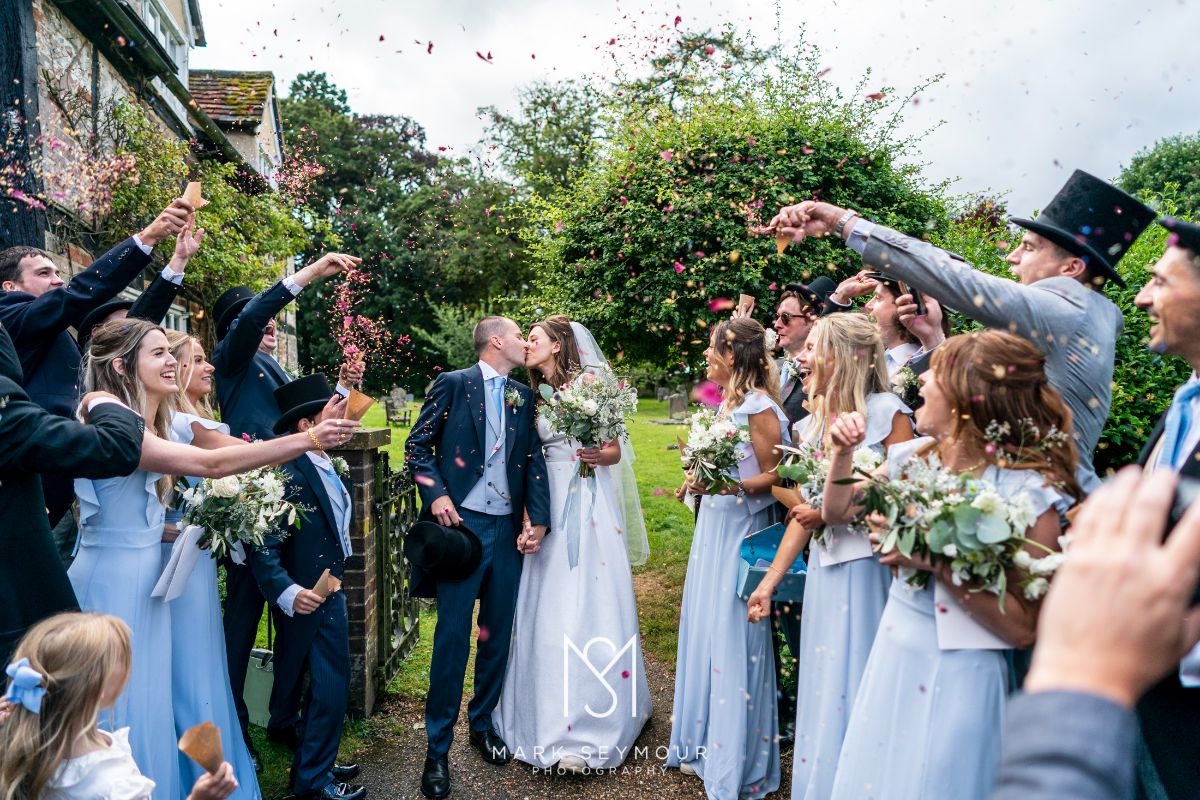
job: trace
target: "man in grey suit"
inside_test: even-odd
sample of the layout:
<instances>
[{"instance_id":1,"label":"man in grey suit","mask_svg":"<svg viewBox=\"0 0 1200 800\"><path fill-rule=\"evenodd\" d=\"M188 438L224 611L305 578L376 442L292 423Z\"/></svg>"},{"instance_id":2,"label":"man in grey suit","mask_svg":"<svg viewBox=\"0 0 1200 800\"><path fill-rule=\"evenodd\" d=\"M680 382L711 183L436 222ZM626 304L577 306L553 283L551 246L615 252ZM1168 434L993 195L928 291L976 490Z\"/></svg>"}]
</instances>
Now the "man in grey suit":
<instances>
[{"instance_id":1,"label":"man in grey suit","mask_svg":"<svg viewBox=\"0 0 1200 800\"><path fill-rule=\"evenodd\" d=\"M1086 491L1098 485L1091 458L1109 412L1115 343L1124 325L1120 309L1102 293L1106 280L1124 286L1114 267L1155 215L1153 211L1109 183L1077 170L1037 219L1012 219L1026 231L1007 259L1019 283L977 271L956 256L933 245L862 219L855 211L811 200L781 209L769 227L798 237L835 233L863 256L864 265L905 281L914 288L985 325L1026 337L1046 353L1046 376L1071 408L1080 460L1077 477Z\"/></svg>"},{"instance_id":2,"label":"man in grey suit","mask_svg":"<svg viewBox=\"0 0 1200 800\"><path fill-rule=\"evenodd\" d=\"M1134 709L1139 697L1162 677L1177 668L1180 660L1200 639L1200 609L1191 606L1200 573L1200 503L1191 506L1164 542L1163 536L1176 482L1174 474L1158 471L1140 478L1138 468L1127 468L1087 500L1073 523L1071 547L1047 594L1039 617L1037 646L1023 692L1009 701L1002 740L1003 753L998 784L991 800L1133 800L1138 724Z\"/></svg>"}]
</instances>

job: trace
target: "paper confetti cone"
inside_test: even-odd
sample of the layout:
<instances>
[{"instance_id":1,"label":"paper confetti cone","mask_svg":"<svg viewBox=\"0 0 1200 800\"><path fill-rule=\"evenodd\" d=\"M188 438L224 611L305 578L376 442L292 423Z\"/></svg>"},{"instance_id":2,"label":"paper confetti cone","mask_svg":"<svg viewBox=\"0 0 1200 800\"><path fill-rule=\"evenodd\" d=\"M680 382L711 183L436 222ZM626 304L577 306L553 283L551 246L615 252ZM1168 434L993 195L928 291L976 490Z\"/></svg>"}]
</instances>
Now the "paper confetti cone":
<instances>
[{"instance_id":1,"label":"paper confetti cone","mask_svg":"<svg viewBox=\"0 0 1200 800\"><path fill-rule=\"evenodd\" d=\"M775 237L778 255L782 255L785 251L789 244L793 241L793 237L791 235L782 233L777 233Z\"/></svg>"},{"instance_id":2,"label":"paper confetti cone","mask_svg":"<svg viewBox=\"0 0 1200 800\"><path fill-rule=\"evenodd\" d=\"M201 182L188 182L183 194L183 199L193 206L194 209L198 210L210 203L201 196Z\"/></svg>"},{"instance_id":3,"label":"paper confetti cone","mask_svg":"<svg viewBox=\"0 0 1200 800\"><path fill-rule=\"evenodd\" d=\"M330 574L329 569L325 569L314 586L312 591L323 598L327 598L334 590L332 582L338 580Z\"/></svg>"},{"instance_id":4,"label":"paper confetti cone","mask_svg":"<svg viewBox=\"0 0 1200 800\"><path fill-rule=\"evenodd\" d=\"M773 486L771 490L775 498L789 509L805 501L799 491L792 487Z\"/></svg>"},{"instance_id":5,"label":"paper confetti cone","mask_svg":"<svg viewBox=\"0 0 1200 800\"><path fill-rule=\"evenodd\" d=\"M357 421L361 419L369 408L375 403L375 399L355 389L351 389L347 406L347 418Z\"/></svg>"},{"instance_id":6,"label":"paper confetti cone","mask_svg":"<svg viewBox=\"0 0 1200 800\"><path fill-rule=\"evenodd\" d=\"M213 775L217 772L224 761L220 731L210 722L205 722L192 727L184 732L178 743L178 748Z\"/></svg>"}]
</instances>

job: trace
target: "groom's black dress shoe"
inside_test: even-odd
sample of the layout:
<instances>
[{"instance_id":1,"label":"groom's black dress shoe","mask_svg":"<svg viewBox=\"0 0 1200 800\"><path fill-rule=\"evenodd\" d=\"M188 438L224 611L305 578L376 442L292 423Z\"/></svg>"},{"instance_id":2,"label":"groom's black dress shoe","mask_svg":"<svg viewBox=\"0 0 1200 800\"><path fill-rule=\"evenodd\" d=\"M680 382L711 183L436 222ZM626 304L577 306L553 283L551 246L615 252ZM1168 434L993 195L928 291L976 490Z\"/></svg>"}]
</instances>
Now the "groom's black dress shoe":
<instances>
[{"instance_id":1,"label":"groom's black dress shoe","mask_svg":"<svg viewBox=\"0 0 1200 800\"><path fill-rule=\"evenodd\" d=\"M303 795L293 795L293 800L363 800L367 796L366 787L335 781L317 792Z\"/></svg>"},{"instance_id":2,"label":"groom's black dress shoe","mask_svg":"<svg viewBox=\"0 0 1200 800\"><path fill-rule=\"evenodd\" d=\"M447 757L443 756L439 758L426 758L421 784L421 790L423 795L434 800L440 800L447 797L450 793L450 780Z\"/></svg>"},{"instance_id":3,"label":"groom's black dress shoe","mask_svg":"<svg viewBox=\"0 0 1200 800\"><path fill-rule=\"evenodd\" d=\"M469 743L476 748L487 762L496 765L502 765L507 763L511 760L512 756L506 745L493 728L485 731L470 730L469 735Z\"/></svg>"}]
</instances>

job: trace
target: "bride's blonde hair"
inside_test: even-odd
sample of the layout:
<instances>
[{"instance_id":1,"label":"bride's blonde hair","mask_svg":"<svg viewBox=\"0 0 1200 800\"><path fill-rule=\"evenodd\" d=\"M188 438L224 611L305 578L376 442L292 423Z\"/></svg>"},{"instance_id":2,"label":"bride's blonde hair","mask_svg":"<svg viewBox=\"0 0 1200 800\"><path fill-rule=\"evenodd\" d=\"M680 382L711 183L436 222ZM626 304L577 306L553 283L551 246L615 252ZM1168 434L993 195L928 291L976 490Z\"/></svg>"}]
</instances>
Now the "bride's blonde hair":
<instances>
[{"instance_id":1,"label":"bride's blonde hair","mask_svg":"<svg viewBox=\"0 0 1200 800\"><path fill-rule=\"evenodd\" d=\"M812 420L809 430L822 437L822 443L827 444L829 423L841 413L856 412L867 416L867 395L888 391L888 379L882 340L877 328L866 317L857 314L840 313L818 319L808 336L813 340L810 385L813 391L809 401ZM831 358L832 366L826 363Z\"/></svg>"},{"instance_id":2,"label":"bride's blonde hair","mask_svg":"<svg viewBox=\"0 0 1200 800\"><path fill-rule=\"evenodd\" d=\"M105 685L113 674L128 674L131 664L131 636L129 628L122 620L110 615L75 612L53 616L32 627L17 646L13 659L27 658L30 667L43 675L42 686L45 690L39 713L33 713L20 704L13 704L0 722L0 800L35 800L43 796L58 767L69 755L76 742L95 728Z\"/></svg>"}]
</instances>

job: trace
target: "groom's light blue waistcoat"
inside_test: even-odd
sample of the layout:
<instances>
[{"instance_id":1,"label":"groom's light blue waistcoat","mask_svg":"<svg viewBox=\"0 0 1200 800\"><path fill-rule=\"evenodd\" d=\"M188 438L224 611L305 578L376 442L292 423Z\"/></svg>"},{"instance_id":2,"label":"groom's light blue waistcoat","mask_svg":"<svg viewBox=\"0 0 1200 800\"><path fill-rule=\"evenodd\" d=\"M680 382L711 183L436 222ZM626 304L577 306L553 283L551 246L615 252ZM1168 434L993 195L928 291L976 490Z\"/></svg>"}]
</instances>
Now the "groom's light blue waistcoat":
<instances>
[{"instance_id":1,"label":"groom's light blue waistcoat","mask_svg":"<svg viewBox=\"0 0 1200 800\"><path fill-rule=\"evenodd\" d=\"M492 386L497 374L490 366L479 362L484 379L484 402L486 413L484 472L462 503L465 508L488 515L505 516L512 514L511 493L509 489L505 437L505 405L502 398L498 406L493 400Z\"/></svg>"}]
</instances>

